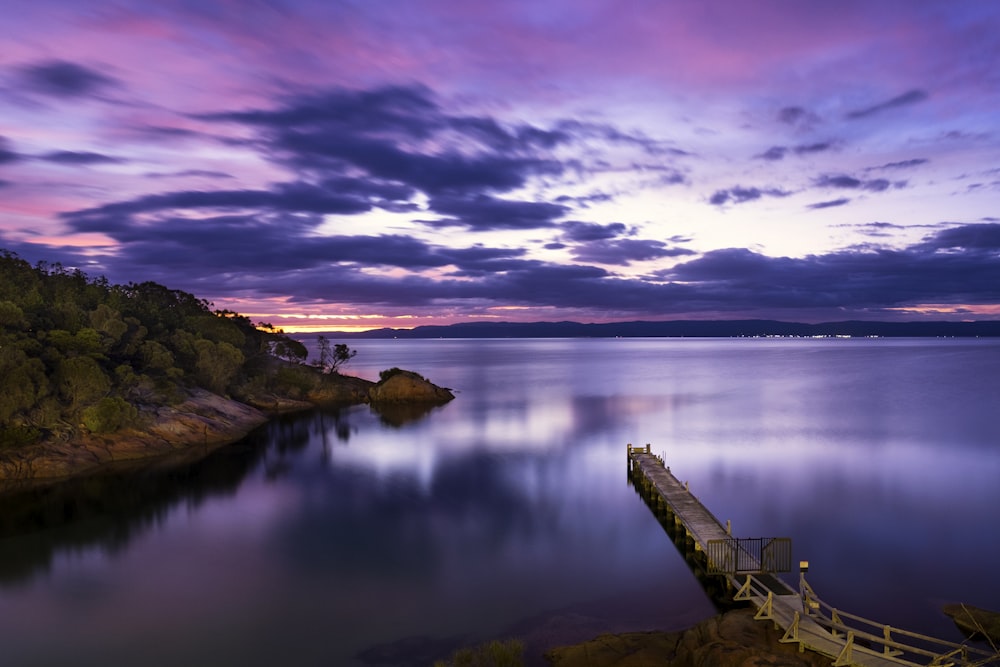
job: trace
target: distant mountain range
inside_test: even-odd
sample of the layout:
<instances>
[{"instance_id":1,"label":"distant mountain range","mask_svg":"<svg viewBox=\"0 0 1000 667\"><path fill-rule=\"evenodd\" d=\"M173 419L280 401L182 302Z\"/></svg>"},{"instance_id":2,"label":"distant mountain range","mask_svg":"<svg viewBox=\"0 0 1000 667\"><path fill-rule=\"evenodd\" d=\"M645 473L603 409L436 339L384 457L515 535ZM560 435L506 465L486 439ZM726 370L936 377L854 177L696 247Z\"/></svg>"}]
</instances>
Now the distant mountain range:
<instances>
[{"instance_id":1,"label":"distant mountain range","mask_svg":"<svg viewBox=\"0 0 1000 667\"><path fill-rule=\"evenodd\" d=\"M327 332L328 336L344 339L398 338L403 339L438 338L516 338L641 337L767 337L774 336L797 337L837 336L866 337L1000 337L1000 320L961 322L938 321L932 322L900 322L848 321L813 324L764 320L717 320L711 321L679 320L675 321L639 321L591 324L567 321L522 323L512 322L477 322L438 326L421 326L411 329L384 328L362 332Z\"/></svg>"}]
</instances>

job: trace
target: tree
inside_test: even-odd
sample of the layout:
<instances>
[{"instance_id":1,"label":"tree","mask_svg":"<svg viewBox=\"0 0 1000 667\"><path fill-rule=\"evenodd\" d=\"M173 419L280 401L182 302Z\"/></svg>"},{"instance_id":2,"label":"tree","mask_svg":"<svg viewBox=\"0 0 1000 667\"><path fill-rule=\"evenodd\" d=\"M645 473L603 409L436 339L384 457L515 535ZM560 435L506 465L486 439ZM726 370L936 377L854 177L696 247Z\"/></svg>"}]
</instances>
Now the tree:
<instances>
[{"instance_id":1,"label":"tree","mask_svg":"<svg viewBox=\"0 0 1000 667\"><path fill-rule=\"evenodd\" d=\"M111 387L110 380L94 359L88 356L80 356L64 359L60 362L56 376L59 393L70 405L74 410L80 406L88 405L96 401L108 392Z\"/></svg>"},{"instance_id":2,"label":"tree","mask_svg":"<svg viewBox=\"0 0 1000 667\"><path fill-rule=\"evenodd\" d=\"M206 339L199 339L194 342L197 352L196 377L200 385L213 392L223 394L234 377L244 362L244 356L237 348L226 342L215 343Z\"/></svg>"},{"instance_id":3,"label":"tree","mask_svg":"<svg viewBox=\"0 0 1000 667\"><path fill-rule=\"evenodd\" d=\"M319 358L317 365L325 374L335 374L339 372L339 368L348 362L357 354L357 350L352 350L345 344L341 343L335 344L332 348L328 339L324 336L320 335L318 339Z\"/></svg>"}]
</instances>

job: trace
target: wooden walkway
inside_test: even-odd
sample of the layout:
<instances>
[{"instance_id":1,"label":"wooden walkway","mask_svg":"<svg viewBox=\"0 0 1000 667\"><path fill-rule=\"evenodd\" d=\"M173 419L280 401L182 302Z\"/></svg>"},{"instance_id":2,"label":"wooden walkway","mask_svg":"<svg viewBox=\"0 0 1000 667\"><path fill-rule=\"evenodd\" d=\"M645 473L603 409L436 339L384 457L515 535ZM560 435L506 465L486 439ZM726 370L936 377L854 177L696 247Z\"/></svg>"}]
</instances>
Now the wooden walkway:
<instances>
[{"instance_id":1,"label":"wooden walkway","mask_svg":"<svg viewBox=\"0 0 1000 667\"><path fill-rule=\"evenodd\" d=\"M788 561L790 557L790 541L786 539L742 540L732 537L729 522L725 526L691 493L688 485L679 481L664 464L663 458L652 453L649 445L638 447L628 446L629 480L665 528L681 542L681 548L702 580L719 580L734 600L750 602L756 610L755 619L772 621L784 633L781 642L798 644L799 651L810 650L828 656L836 667L852 665L884 667L1000 665L1000 654L894 628L833 608L818 598L805 579L808 562L799 563L799 590L795 591L774 574L792 569L784 560L786 542Z\"/></svg>"}]
</instances>

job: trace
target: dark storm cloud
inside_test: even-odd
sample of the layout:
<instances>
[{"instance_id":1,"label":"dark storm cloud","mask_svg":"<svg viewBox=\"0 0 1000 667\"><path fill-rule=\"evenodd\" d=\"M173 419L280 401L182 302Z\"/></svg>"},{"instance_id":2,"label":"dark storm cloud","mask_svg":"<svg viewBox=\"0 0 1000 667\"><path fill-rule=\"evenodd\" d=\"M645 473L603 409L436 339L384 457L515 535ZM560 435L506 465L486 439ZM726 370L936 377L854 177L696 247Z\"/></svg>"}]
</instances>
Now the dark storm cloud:
<instances>
[{"instance_id":1,"label":"dark storm cloud","mask_svg":"<svg viewBox=\"0 0 1000 667\"><path fill-rule=\"evenodd\" d=\"M549 227L554 224L554 220L566 214L569 208L553 203L506 200L482 194L470 197L443 195L433 197L428 204L429 210L447 217L436 221L424 221L430 225L448 225L463 226L476 231L503 229L527 229Z\"/></svg>"},{"instance_id":2,"label":"dark storm cloud","mask_svg":"<svg viewBox=\"0 0 1000 667\"><path fill-rule=\"evenodd\" d=\"M852 200L849 198L839 198L839 199L824 201L807 205L807 208L812 209L822 209L842 206L847 204Z\"/></svg>"},{"instance_id":3,"label":"dark storm cloud","mask_svg":"<svg viewBox=\"0 0 1000 667\"><path fill-rule=\"evenodd\" d=\"M298 302L340 302L368 306L383 305L405 309L448 305L493 304L610 310L645 317L704 311L720 313L775 309L828 309L839 314L871 312L930 303L971 304L994 303L1000 298L1000 223L984 223L947 227L904 249L858 248L801 258L769 257L744 249L716 250L645 278L621 278L597 266L552 264L523 258L523 251L476 246L462 249L443 248L401 235L315 237L310 233L319 220L293 216L223 216L210 220L163 219L139 231L127 227L111 233L122 245L117 255L101 259L132 279L153 279L195 292L210 284L217 296L249 294L292 297ZM609 265L626 262L648 253L670 250L653 242L641 241L600 258ZM454 268L449 278L412 273L401 276L360 270L374 265L414 270ZM48 259L87 269L93 249L85 257L66 249L46 253ZM41 246L11 243L1 243L31 260Z\"/></svg>"},{"instance_id":4,"label":"dark storm cloud","mask_svg":"<svg viewBox=\"0 0 1000 667\"><path fill-rule=\"evenodd\" d=\"M870 168L874 170L881 169L902 169L915 167L929 162L929 160L924 158L917 158L908 160L888 163L881 166Z\"/></svg>"},{"instance_id":5,"label":"dark storm cloud","mask_svg":"<svg viewBox=\"0 0 1000 667\"><path fill-rule=\"evenodd\" d=\"M788 152L788 148L783 146L774 146L757 156L758 158L771 161L775 161L782 160Z\"/></svg>"},{"instance_id":6,"label":"dark storm cloud","mask_svg":"<svg viewBox=\"0 0 1000 667\"><path fill-rule=\"evenodd\" d=\"M740 186L736 186L731 188L717 191L710 196L709 201L712 205L721 206L729 203L740 204L757 200L765 196L778 197L785 197L792 193L790 193L779 188L768 188L762 189L754 187L746 188Z\"/></svg>"},{"instance_id":7,"label":"dark storm cloud","mask_svg":"<svg viewBox=\"0 0 1000 667\"><path fill-rule=\"evenodd\" d=\"M804 155L822 152L832 149L835 145L831 142L817 142L817 143L795 146L792 150L798 155Z\"/></svg>"},{"instance_id":8,"label":"dark storm cloud","mask_svg":"<svg viewBox=\"0 0 1000 667\"><path fill-rule=\"evenodd\" d=\"M793 106L782 108L778 113L778 117L781 122L788 124L794 124L798 122L802 119L807 116L806 110L801 107Z\"/></svg>"},{"instance_id":9,"label":"dark storm cloud","mask_svg":"<svg viewBox=\"0 0 1000 667\"><path fill-rule=\"evenodd\" d=\"M277 213L271 214L220 215L205 217L164 216L139 225L130 219L107 216L94 220L73 221L74 228L84 231L100 231L119 243L116 273L139 275L153 273L171 276L171 285L181 276L189 277L218 275L245 276L252 274L269 275L350 264L356 272L363 267L395 267L414 270L452 266L467 270L496 269L499 262L523 256L523 249L502 249L477 246L456 249L431 245L406 235L346 235L320 236L314 231L324 221L321 215Z\"/></svg>"},{"instance_id":10,"label":"dark storm cloud","mask_svg":"<svg viewBox=\"0 0 1000 667\"><path fill-rule=\"evenodd\" d=\"M980 252L984 251L988 252L1000 250L1000 224L991 223L987 224L976 224L959 226L939 231L929 237L918 247L925 250L934 251L946 251L951 252L959 250Z\"/></svg>"},{"instance_id":11,"label":"dark storm cloud","mask_svg":"<svg viewBox=\"0 0 1000 667\"><path fill-rule=\"evenodd\" d=\"M60 60L53 60L21 66L18 70L24 87L35 92L54 97L71 99L92 96L106 89L118 85L116 80L98 71L79 64Z\"/></svg>"},{"instance_id":12,"label":"dark storm cloud","mask_svg":"<svg viewBox=\"0 0 1000 667\"><path fill-rule=\"evenodd\" d=\"M451 116L440 108L428 88L395 86L366 91L333 90L322 94L295 97L282 108L203 115L203 120L235 122L259 129L263 148L283 162L299 170L324 174L361 170L373 178L400 183L432 194L486 192L506 192L522 187L530 176L561 173L565 167L557 161L543 156L543 151L570 140L563 130L546 130L527 125L505 126L488 117Z\"/></svg>"},{"instance_id":13,"label":"dark storm cloud","mask_svg":"<svg viewBox=\"0 0 1000 667\"><path fill-rule=\"evenodd\" d=\"M830 142L819 142L817 143L794 146L790 148L785 146L773 146L755 157L770 161L775 161L782 160L790 152L799 156L822 152L829 150L835 145Z\"/></svg>"},{"instance_id":14,"label":"dark storm cloud","mask_svg":"<svg viewBox=\"0 0 1000 667\"><path fill-rule=\"evenodd\" d=\"M920 243L903 250L845 251L802 258L771 258L743 249L729 249L710 252L700 258L678 265L660 275L665 279L697 284L705 299L719 301L720 308L727 304L732 307L745 298L757 308L812 308L875 309L925 303L991 303L1000 297L1000 263L995 261L995 253L1000 247L1000 225L967 225L936 233ZM956 247L962 247L966 252L954 253Z\"/></svg>"},{"instance_id":15,"label":"dark storm cloud","mask_svg":"<svg viewBox=\"0 0 1000 667\"><path fill-rule=\"evenodd\" d=\"M696 252L683 248L671 247L661 241L637 239L615 239L598 242L588 242L573 248L572 253L575 258L582 261L608 265L626 266L635 261L645 261L669 257L692 256Z\"/></svg>"},{"instance_id":16,"label":"dark storm cloud","mask_svg":"<svg viewBox=\"0 0 1000 667\"><path fill-rule=\"evenodd\" d=\"M10 147L10 143L4 136L0 135L0 165L12 163L21 159L22 157Z\"/></svg>"},{"instance_id":17,"label":"dark storm cloud","mask_svg":"<svg viewBox=\"0 0 1000 667\"><path fill-rule=\"evenodd\" d=\"M580 221L568 221L560 224L564 237L568 240L578 242L600 241L615 238L623 235L628 231L625 224L618 222L606 224L592 223Z\"/></svg>"},{"instance_id":18,"label":"dark storm cloud","mask_svg":"<svg viewBox=\"0 0 1000 667\"><path fill-rule=\"evenodd\" d=\"M125 225L134 223L133 215L183 209L280 211L327 214L357 214L371 210L376 203L406 199L412 191L402 186L342 177L327 180L320 186L299 182L275 184L270 190L249 190L179 191L143 196L135 199L64 213L60 215L79 231L101 231L107 225Z\"/></svg>"},{"instance_id":19,"label":"dark storm cloud","mask_svg":"<svg viewBox=\"0 0 1000 667\"><path fill-rule=\"evenodd\" d=\"M99 164L114 164L123 163L122 159L94 152L61 150L50 152L39 156L39 159L57 164L83 166Z\"/></svg>"},{"instance_id":20,"label":"dark storm cloud","mask_svg":"<svg viewBox=\"0 0 1000 667\"><path fill-rule=\"evenodd\" d=\"M887 110L916 104L926 100L929 96L927 92L922 90L914 89L900 95L884 102L868 107L848 112L845 116L848 119L859 119L869 117Z\"/></svg>"},{"instance_id":21,"label":"dark storm cloud","mask_svg":"<svg viewBox=\"0 0 1000 667\"><path fill-rule=\"evenodd\" d=\"M857 189L875 192L880 192L884 191L890 187L890 182L886 179L880 179L862 180L846 175L841 174L839 175L822 175L814 180L814 186L822 188L849 189Z\"/></svg>"}]
</instances>

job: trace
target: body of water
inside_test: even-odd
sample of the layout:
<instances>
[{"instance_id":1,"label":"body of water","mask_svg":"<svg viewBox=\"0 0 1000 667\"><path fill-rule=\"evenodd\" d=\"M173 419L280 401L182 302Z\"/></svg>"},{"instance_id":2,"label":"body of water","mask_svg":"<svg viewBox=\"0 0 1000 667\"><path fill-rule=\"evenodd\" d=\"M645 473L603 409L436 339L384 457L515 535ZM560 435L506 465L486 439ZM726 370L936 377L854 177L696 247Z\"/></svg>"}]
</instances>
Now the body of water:
<instances>
[{"instance_id":1,"label":"body of water","mask_svg":"<svg viewBox=\"0 0 1000 667\"><path fill-rule=\"evenodd\" d=\"M568 340L351 340L358 354L344 371L376 380L381 369L404 366L456 391L457 399L424 415L376 415L366 405L283 418L195 464L92 477L40 492L0 498L0 663L8 665L424 665L458 645L497 636L522 635L531 649L611 631L686 627L715 612L681 556L626 480L626 443L650 444L711 511L742 537L791 536L794 560L810 560L809 580L819 596L836 607L908 629L961 639L939 606L953 600L996 609L1000 591L996 568L1000 536L1000 340L837 340L572 339Z\"/></svg>"}]
</instances>

